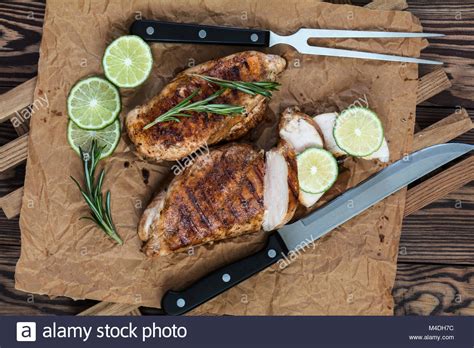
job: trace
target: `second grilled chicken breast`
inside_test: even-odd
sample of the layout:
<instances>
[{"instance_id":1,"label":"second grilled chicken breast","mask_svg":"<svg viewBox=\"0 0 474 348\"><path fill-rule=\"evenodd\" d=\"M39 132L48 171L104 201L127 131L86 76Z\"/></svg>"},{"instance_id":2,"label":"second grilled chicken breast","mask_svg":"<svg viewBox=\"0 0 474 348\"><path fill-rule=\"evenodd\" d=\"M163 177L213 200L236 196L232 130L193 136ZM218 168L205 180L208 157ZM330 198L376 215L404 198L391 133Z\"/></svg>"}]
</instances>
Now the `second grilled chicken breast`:
<instances>
[{"instance_id":1,"label":"second grilled chicken breast","mask_svg":"<svg viewBox=\"0 0 474 348\"><path fill-rule=\"evenodd\" d=\"M173 179L167 190L162 191L153 199L144 212L139 223L138 232L140 239L146 243L143 250L147 256L165 255L205 243L229 238L244 234L265 230L271 230L281 227L293 217L298 204L298 183L295 153L287 143L281 142L278 146L267 153L265 164L263 151L246 144L229 144L212 150L196 158L194 163L181 174Z\"/></svg>"},{"instance_id":2,"label":"second grilled chicken breast","mask_svg":"<svg viewBox=\"0 0 474 348\"><path fill-rule=\"evenodd\" d=\"M141 219L138 230L139 236L145 242L144 251L148 256L157 255L164 255L211 241L216 241L240 235L259 231L262 225L264 210L264 192L263 183L265 167L263 153L246 144L229 144L213 150L197 158L194 163L181 174L173 179L167 190L159 193L146 209Z\"/></svg>"},{"instance_id":3,"label":"second grilled chicken breast","mask_svg":"<svg viewBox=\"0 0 474 348\"><path fill-rule=\"evenodd\" d=\"M242 136L261 121L268 102L267 98L261 95L254 96L235 90L227 90L212 103L229 104L243 106L246 110L243 115L230 116L195 112L190 113L191 117L181 117L179 122L167 122L159 123L144 131L143 127L153 121L159 116L199 89L200 93L193 98L192 102L204 99L221 88L191 74L205 75L227 80L252 82L257 81L275 81L278 74L284 70L286 62L282 57L254 51L245 51L198 65L182 72L157 95L144 105L138 107L129 112L125 121L128 134L140 155L153 160L178 160L194 152L203 146L217 143L224 140L236 139Z\"/></svg>"}]
</instances>

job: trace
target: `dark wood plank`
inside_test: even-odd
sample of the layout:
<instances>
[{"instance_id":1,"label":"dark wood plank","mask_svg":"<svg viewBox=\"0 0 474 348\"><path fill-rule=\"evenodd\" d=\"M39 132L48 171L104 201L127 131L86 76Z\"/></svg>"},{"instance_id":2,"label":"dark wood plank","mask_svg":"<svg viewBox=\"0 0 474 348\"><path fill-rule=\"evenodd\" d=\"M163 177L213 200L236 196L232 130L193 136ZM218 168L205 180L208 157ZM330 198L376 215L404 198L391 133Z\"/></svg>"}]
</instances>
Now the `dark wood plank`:
<instances>
[{"instance_id":1,"label":"dark wood plank","mask_svg":"<svg viewBox=\"0 0 474 348\"><path fill-rule=\"evenodd\" d=\"M0 124L0 146L4 145L9 142L17 138L17 135L12 124L9 122L3 122L1 123Z\"/></svg>"},{"instance_id":2,"label":"dark wood plank","mask_svg":"<svg viewBox=\"0 0 474 348\"><path fill-rule=\"evenodd\" d=\"M470 0L435 0L408 0L408 10L420 19L425 32L444 33L446 37L429 39L430 44L422 53L422 57L438 60L445 62L444 67L454 87L439 94L427 101L422 105L431 105L452 107L461 106L474 109L474 56L473 52L474 48L474 2ZM420 77L431 71L437 66L420 65ZM371 2L368 0L352 0L352 4L361 6Z\"/></svg>"},{"instance_id":3,"label":"dark wood plank","mask_svg":"<svg viewBox=\"0 0 474 348\"><path fill-rule=\"evenodd\" d=\"M452 82L452 88L439 94L427 101L424 105L434 105L454 107L460 105L466 108L474 108L474 53L473 55L474 45L472 38L474 34L474 2L461 0L434 1L430 0L408 0L409 6L408 10L420 19L425 32L445 33L446 37L429 39L430 44L423 52L423 56L445 62L444 68ZM420 76L433 70L434 66L420 65Z\"/></svg>"},{"instance_id":4,"label":"dark wood plank","mask_svg":"<svg viewBox=\"0 0 474 348\"><path fill-rule=\"evenodd\" d=\"M45 6L45 0L41 1L12 1L0 3L0 94L1 94L37 75L37 66ZM7 220L0 210L0 315L10 314L23 315L56 314L76 314L94 305L96 301L76 301L62 297L51 299L46 296L27 294L14 289L14 269L20 254L20 236L18 219ZM24 185L25 164L0 175L0 197ZM17 137L16 133L10 122L2 122L0 126L0 146L9 142Z\"/></svg>"},{"instance_id":5,"label":"dark wood plank","mask_svg":"<svg viewBox=\"0 0 474 348\"><path fill-rule=\"evenodd\" d=\"M0 2L0 86L15 86L36 76L40 42L45 9L45 5L43 1L33 1L29 2Z\"/></svg>"},{"instance_id":6,"label":"dark wood plank","mask_svg":"<svg viewBox=\"0 0 474 348\"><path fill-rule=\"evenodd\" d=\"M397 278L393 292L395 303L395 315L474 315L474 285L472 281L474 278L474 267L461 267L437 265L431 265L409 264L399 263L397 273Z\"/></svg>"},{"instance_id":7,"label":"dark wood plank","mask_svg":"<svg viewBox=\"0 0 474 348\"><path fill-rule=\"evenodd\" d=\"M470 184L450 194L444 198L405 218L403 222L398 261L404 263L420 263L457 264L474 265L474 235L473 231L474 221L474 181Z\"/></svg>"},{"instance_id":8,"label":"dark wood plank","mask_svg":"<svg viewBox=\"0 0 474 348\"><path fill-rule=\"evenodd\" d=\"M75 301L68 298L60 297L53 299L43 296L35 294L28 294L14 289L14 274L15 266L20 254L20 232L18 223L18 219L7 220L2 212L0 212L0 224L1 228L0 237L0 315L8 314L23 315L52 314L76 314L95 304L95 301Z\"/></svg>"},{"instance_id":9,"label":"dark wood plank","mask_svg":"<svg viewBox=\"0 0 474 348\"><path fill-rule=\"evenodd\" d=\"M417 125L421 130L441 120L447 116L459 110L459 108L453 107L445 107L423 106L418 106L416 112L416 121ZM452 141L458 142L462 142L470 144L474 144L474 130L469 131L461 136ZM474 123L474 109L468 109L467 111Z\"/></svg>"}]
</instances>

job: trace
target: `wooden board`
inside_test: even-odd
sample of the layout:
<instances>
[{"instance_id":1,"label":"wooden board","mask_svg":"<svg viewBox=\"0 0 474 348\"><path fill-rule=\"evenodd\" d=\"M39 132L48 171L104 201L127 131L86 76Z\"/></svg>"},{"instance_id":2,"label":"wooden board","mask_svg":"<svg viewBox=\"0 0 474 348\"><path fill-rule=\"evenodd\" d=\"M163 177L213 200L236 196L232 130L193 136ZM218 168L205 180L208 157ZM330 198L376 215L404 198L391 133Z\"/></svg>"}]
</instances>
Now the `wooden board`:
<instances>
[{"instance_id":1,"label":"wooden board","mask_svg":"<svg viewBox=\"0 0 474 348\"><path fill-rule=\"evenodd\" d=\"M457 265L474 265L474 235L473 231L474 221L474 182L447 195L442 198L405 218L403 224L398 259L399 263L429 263ZM463 211L462 215L449 213L452 209Z\"/></svg>"},{"instance_id":2,"label":"wooden board","mask_svg":"<svg viewBox=\"0 0 474 348\"><path fill-rule=\"evenodd\" d=\"M0 56L0 85L13 87L36 76L37 72L37 64L39 56L39 46L41 38L45 7L44 1L16 2L8 2L2 1L0 4L0 25L2 33L0 37L0 47L2 47L2 52Z\"/></svg>"}]
</instances>

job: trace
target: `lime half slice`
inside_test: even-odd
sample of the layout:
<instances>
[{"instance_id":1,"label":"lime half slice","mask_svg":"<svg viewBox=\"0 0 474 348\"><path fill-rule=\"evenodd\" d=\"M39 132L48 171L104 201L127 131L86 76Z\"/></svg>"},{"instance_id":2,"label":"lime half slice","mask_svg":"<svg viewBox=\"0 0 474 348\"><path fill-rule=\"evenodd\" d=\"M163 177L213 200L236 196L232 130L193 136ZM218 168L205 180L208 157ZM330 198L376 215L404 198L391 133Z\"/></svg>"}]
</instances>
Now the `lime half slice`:
<instances>
[{"instance_id":1,"label":"lime half slice","mask_svg":"<svg viewBox=\"0 0 474 348\"><path fill-rule=\"evenodd\" d=\"M79 147L81 147L83 151L87 151L90 149L92 141L96 140L98 146L103 148L102 153L100 158L104 158L112 154L116 147L120 139L121 134L120 127L120 121L118 118L115 122L103 129L99 130L85 130L80 128L72 121L69 122L67 132L68 140L72 148L80 155Z\"/></svg>"},{"instance_id":2,"label":"lime half slice","mask_svg":"<svg viewBox=\"0 0 474 348\"><path fill-rule=\"evenodd\" d=\"M103 59L103 66L106 77L118 87L130 88L135 87L143 83L148 77L152 69L153 59L150 47L144 40L137 36L133 35L129 35L120 37L111 43L106 49Z\"/></svg>"},{"instance_id":3,"label":"lime half slice","mask_svg":"<svg viewBox=\"0 0 474 348\"><path fill-rule=\"evenodd\" d=\"M298 177L300 188L302 191L315 194L327 191L335 182L338 176L338 165L336 160L331 153L323 149L313 147L306 150L297 156L297 161Z\"/></svg>"},{"instance_id":4,"label":"lime half slice","mask_svg":"<svg viewBox=\"0 0 474 348\"><path fill-rule=\"evenodd\" d=\"M102 129L115 121L120 112L121 106L120 96L116 87L106 80L98 77L91 77L79 81L70 91L67 101L68 114L71 120L77 124L80 128L92 130Z\"/></svg>"},{"instance_id":5,"label":"lime half slice","mask_svg":"<svg viewBox=\"0 0 474 348\"><path fill-rule=\"evenodd\" d=\"M358 107L354 107L345 110L337 117L333 131L334 139L339 147L350 155L356 157L362 157L367 156L375 152L381 147L384 137L384 132L382 124L377 115L372 111L366 108Z\"/></svg>"}]
</instances>

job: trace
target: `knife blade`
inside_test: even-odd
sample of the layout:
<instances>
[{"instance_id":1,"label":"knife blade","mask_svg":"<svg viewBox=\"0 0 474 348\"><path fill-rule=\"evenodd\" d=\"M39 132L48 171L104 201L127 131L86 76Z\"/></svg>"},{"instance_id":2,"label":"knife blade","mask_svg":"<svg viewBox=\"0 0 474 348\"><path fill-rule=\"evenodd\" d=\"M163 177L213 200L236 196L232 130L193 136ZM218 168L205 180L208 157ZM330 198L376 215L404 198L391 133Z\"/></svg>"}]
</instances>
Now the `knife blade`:
<instances>
[{"instance_id":1,"label":"knife blade","mask_svg":"<svg viewBox=\"0 0 474 348\"><path fill-rule=\"evenodd\" d=\"M308 44L308 40L314 38L409 38L440 37L445 35L434 33L392 32L376 31L338 30L326 29L316 29L302 28L290 35L285 36L279 35L269 30L237 28L222 26L213 26L183 23L179 23L150 20L137 20L131 26L130 33L141 37L146 41L155 42L210 44L237 45L256 47L270 47L280 44L290 45L303 54L354 58L425 64L443 64L440 62L415 58L341 49L313 46Z\"/></svg>"},{"instance_id":2,"label":"knife blade","mask_svg":"<svg viewBox=\"0 0 474 348\"><path fill-rule=\"evenodd\" d=\"M269 235L266 246L256 253L210 273L185 289L180 291L167 291L162 300L162 308L167 314L174 315L183 314L218 295L284 258L291 252L302 252L309 245L342 224L410 183L449 162L473 150L473 145L454 143L449 143L429 147L415 152L392 164L353 188L352 188L301 220L285 226Z\"/></svg>"}]
</instances>

